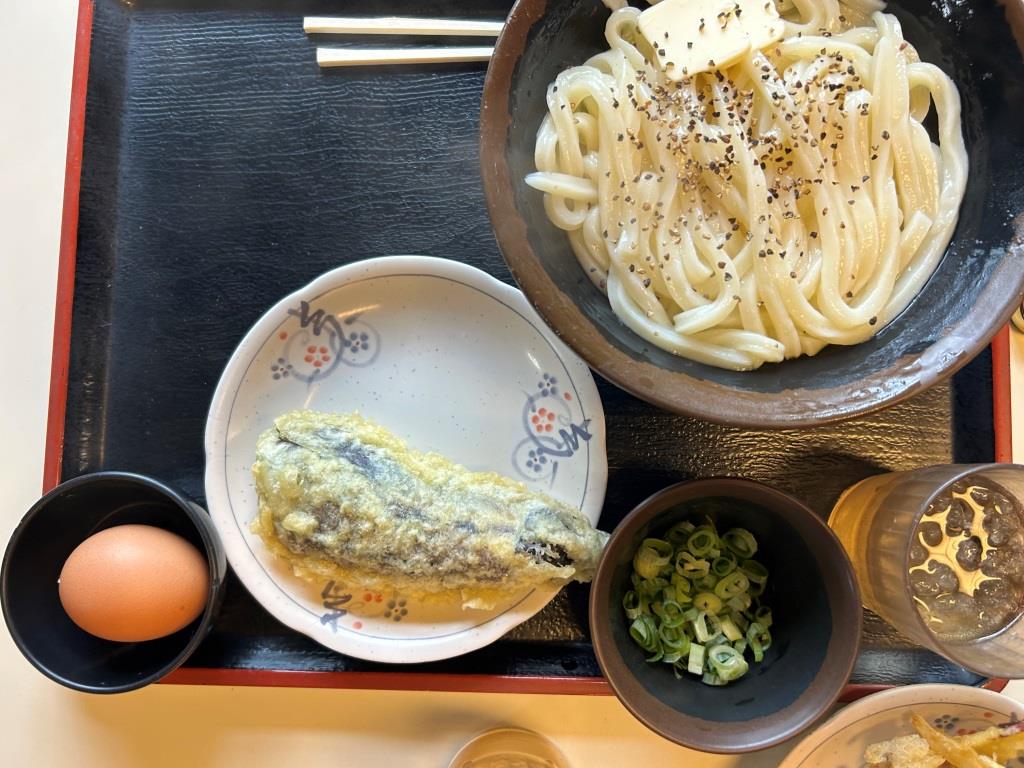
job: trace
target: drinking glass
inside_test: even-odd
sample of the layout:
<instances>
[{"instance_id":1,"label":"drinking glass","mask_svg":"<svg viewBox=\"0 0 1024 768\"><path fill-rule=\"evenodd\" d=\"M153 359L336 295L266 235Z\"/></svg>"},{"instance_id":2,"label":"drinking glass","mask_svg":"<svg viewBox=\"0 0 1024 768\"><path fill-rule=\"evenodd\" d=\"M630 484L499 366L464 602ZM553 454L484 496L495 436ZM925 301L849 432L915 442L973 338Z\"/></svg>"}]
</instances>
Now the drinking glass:
<instances>
[{"instance_id":1,"label":"drinking glass","mask_svg":"<svg viewBox=\"0 0 1024 768\"><path fill-rule=\"evenodd\" d=\"M846 490L838 499L828 522L845 546L858 576L864 604L913 641L975 672L991 677L1024 678L1024 622L1020 621L1024 596L1024 466L1011 464L962 464L936 466L869 477Z\"/></svg>"}]
</instances>

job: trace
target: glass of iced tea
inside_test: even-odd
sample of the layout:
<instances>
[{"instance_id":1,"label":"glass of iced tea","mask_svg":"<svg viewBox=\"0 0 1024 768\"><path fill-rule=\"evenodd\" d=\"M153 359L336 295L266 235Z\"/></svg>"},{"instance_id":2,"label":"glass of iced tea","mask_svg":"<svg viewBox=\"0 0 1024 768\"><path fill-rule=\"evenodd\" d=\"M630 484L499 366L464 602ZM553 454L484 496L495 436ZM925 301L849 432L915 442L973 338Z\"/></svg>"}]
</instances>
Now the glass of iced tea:
<instances>
[{"instance_id":1,"label":"glass of iced tea","mask_svg":"<svg viewBox=\"0 0 1024 768\"><path fill-rule=\"evenodd\" d=\"M1024 466L1011 464L979 464L971 465L943 465L870 477L844 491L828 521L848 551L859 580L864 604L912 640L977 673L993 677L1024 678L1024 623L1019 619L1024 611Z\"/></svg>"}]
</instances>

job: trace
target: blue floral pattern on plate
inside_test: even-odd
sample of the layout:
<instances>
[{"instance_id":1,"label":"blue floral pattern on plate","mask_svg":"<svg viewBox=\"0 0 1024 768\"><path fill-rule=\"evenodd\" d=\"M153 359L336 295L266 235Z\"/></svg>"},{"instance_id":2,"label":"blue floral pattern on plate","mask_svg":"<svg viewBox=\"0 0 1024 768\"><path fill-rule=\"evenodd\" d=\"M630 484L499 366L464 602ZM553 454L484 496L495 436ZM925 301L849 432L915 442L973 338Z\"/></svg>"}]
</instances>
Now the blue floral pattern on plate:
<instances>
[{"instance_id":1,"label":"blue floral pattern on plate","mask_svg":"<svg viewBox=\"0 0 1024 768\"><path fill-rule=\"evenodd\" d=\"M283 328L278 334L278 339L283 342L281 353L270 366L271 377L275 380L293 379L309 384L327 377L341 364L353 367L362 367L374 363L380 351L380 335L359 313L340 318L321 309L315 309L307 301L301 301L298 307L288 308L288 315L296 319L299 328L290 331Z\"/></svg>"},{"instance_id":2,"label":"blue floral pattern on plate","mask_svg":"<svg viewBox=\"0 0 1024 768\"><path fill-rule=\"evenodd\" d=\"M589 428L590 420L582 417L582 413L571 392L562 389L556 376L544 371L534 391L525 393L525 399L520 416L526 437L517 443L512 454L512 466L519 476L531 482L546 482L549 487L554 484L560 461L572 459L584 444L592 438Z\"/></svg>"}]
</instances>

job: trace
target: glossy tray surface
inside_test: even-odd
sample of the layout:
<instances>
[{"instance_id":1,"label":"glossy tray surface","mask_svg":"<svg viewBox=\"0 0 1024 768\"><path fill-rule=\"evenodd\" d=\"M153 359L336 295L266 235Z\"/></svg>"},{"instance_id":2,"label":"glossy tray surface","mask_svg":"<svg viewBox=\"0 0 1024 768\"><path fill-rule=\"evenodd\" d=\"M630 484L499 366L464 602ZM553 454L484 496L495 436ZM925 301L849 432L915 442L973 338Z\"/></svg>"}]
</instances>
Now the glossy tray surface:
<instances>
[{"instance_id":1,"label":"glossy tray surface","mask_svg":"<svg viewBox=\"0 0 1024 768\"><path fill-rule=\"evenodd\" d=\"M334 266L373 256L418 253L457 259L511 281L490 231L478 170L477 129L484 64L319 70L315 64L315 44L300 28L303 13L380 13L378 3L238 2L231 0L123 3L96 0L92 24L62 478L102 469L134 470L161 478L201 502L203 498L203 433L208 403L225 362L250 325L274 302ZM994 460L991 358L987 351L951 380L893 409L820 429L771 433L743 431L670 415L599 381L607 417L610 478L601 527L609 531L640 499L677 480L715 475L743 475L791 492L825 516L842 489L871 473L941 462ZM586 634L586 586L569 586L549 607L496 644L459 659L395 669L334 654L277 623L232 579L216 628L188 665L223 671L216 680L229 683L231 670L331 672L398 671L411 689L423 673L563 678L567 687L600 674ZM854 683L880 684L936 681L978 683L979 678L911 645L870 615ZM502 18L511 4L500 0L417 2L394 0L387 13Z\"/></svg>"}]
</instances>

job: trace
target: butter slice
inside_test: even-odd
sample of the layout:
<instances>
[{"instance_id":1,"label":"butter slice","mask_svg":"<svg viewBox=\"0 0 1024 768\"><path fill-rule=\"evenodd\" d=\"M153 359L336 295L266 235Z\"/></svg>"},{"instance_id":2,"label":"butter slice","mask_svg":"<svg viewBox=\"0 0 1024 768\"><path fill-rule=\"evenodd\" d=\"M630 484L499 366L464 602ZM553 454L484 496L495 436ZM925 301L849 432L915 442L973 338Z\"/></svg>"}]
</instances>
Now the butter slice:
<instances>
[{"instance_id":1,"label":"butter slice","mask_svg":"<svg viewBox=\"0 0 1024 768\"><path fill-rule=\"evenodd\" d=\"M639 15L639 30L654 50L658 64L670 79L677 80L700 73L721 69L733 63L752 49L762 49L781 39L784 34L784 25L773 0L662 0Z\"/></svg>"}]
</instances>

